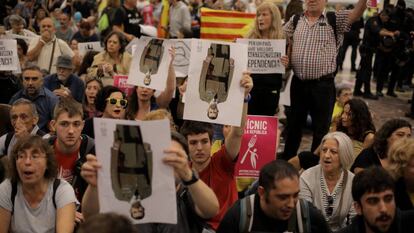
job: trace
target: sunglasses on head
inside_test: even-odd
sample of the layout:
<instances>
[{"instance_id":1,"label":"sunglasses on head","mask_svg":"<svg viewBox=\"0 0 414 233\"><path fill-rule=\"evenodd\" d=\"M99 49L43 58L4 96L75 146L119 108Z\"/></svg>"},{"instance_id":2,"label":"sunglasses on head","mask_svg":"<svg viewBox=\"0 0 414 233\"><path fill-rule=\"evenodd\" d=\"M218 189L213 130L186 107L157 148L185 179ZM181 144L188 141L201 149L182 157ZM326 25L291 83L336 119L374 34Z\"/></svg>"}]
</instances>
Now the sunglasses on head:
<instances>
[{"instance_id":1,"label":"sunglasses on head","mask_svg":"<svg viewBox=\"0 0 414 233\"><path fill-rule=\"evenodd\" d=\"M127 105L128 101L124 99L108 98L105 100L108 101L111 105L115 105L118 104L122 107L125 108Z\"/></svg>"}]
</instances>

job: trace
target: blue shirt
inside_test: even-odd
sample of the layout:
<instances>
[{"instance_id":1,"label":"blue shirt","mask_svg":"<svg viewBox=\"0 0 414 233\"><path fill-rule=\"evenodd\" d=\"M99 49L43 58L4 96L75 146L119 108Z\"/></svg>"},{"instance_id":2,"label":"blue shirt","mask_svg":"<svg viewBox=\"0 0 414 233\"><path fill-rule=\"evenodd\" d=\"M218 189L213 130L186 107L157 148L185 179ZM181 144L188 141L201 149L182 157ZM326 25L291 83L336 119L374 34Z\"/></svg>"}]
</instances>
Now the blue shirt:
<instances>
[{"instance_id":1,"label":"blue shirt","mask_svg":"<svg viewBox=\"0 0 414 233\"><path fill-rule=\"evenodd\" d=\"M37 96L32 98L28 96L25 89L23 89L17 92L10 100L9 104L12 105L14 101L18 99L23 98L27 99L33 102L36 106L36 107L39 117L38 125L41 130L45 132L49 132L48 125L49 121L54 118L53 117L53 111L58 101L58 98L54 93L43 87L39 90L39 92Z\"/></svg>"},{"instance_id":2,"label":"blue shirt","mask_svg":"<svg viewBox=\"0 0 414 233\"><path fill-rule=\"evenodd\" d=\"M57 74L52 74L47 76L44 79L44 84L43 82L44 87L48 89L53 92L54 90L59 89L60 89L62 84L63 86L68 87L70 91L73 98L80 103L82 103L84 97L85 87L84 82L77 76L71 73L66 82L66 83L61 82L58 78Z\"/></svg>"}]
</instances>

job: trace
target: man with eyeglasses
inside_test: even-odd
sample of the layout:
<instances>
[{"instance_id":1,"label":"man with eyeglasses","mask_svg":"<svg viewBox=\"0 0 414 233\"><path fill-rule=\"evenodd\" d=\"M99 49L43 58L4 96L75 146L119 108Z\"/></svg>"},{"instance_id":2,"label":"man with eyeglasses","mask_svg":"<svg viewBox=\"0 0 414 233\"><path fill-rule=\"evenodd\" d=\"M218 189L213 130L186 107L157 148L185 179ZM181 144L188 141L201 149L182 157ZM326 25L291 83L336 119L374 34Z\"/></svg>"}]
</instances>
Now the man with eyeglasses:
<instances>
[{"instance_id":1,"label":"man with eyeglasses","mask_svg":"<svg viewBox=\"0 0 414 233\"><path fill-rule=\"evenodd\" d=\"M25 98L33 102L36 106L37 111L39 115L39 119L38 124L39 128L45 132L49 132L48 125L49 122L52 118L53 109L58 101L58 97L54 93L43 87L43 76L41 71L39 67L34 65L29 65L23 69L22 73L22 77L23 89L17 92L10 100L9 104L11 104L15 101L20 98Z\"/></svg>"},{"instance_id":2,"label":"man with eyeglasses","mask_svg":"<svg viewBox=\"0 0 414 233\"><path fill-rule=\"evenodd\" d=\"M339 233L358 233L362 232L371 233L404 233L413 232L414 226L414 210L405 211L401 211L396 208L394 188L395 184L393 179L387 171L381 167L374 166L356 174L353 180L352 187L352 194L354 201L354 206L358 215L355 217L350 225L338 232Z\"/></svg>"},{"instance_id":3,"label":"man with eyeglasses","mask_svg":"<svg viewBox=\"0 0 414 233\"><path fill-rule=\"evenodd\" d=\"M80 175L80 169L82 165L86 160L86 154L95 154L94 145L94 140L86 135L81 134L84 126L82 105L71 98L62 97L54 110L54 117L50 124L56 133L56 135L49 138L48 141L53 146L58 168L58 177L65 180L72 185L78 200L82 200L83 195L88 185ZM76 216L76 220L78 224L83 221L83 217L81 213L77 211Z\"/></svg>"},{"instance_id":4,"label":"man with eyeglasses","mask_svg":"<svg viewBox=\"0 0 414 233\"><path fill-rule=\"evenodd\" d=\"M10 117L12 125L14 130L0 137L0 157L3 155L10 155L12 150L12 149L19 139L29 135L38 135L43 136L45 133L39 129L37 125L39 118L35 105L31 101L22 98L15 101L12 105L10 111Z\"/></svg>"}]
</instances>

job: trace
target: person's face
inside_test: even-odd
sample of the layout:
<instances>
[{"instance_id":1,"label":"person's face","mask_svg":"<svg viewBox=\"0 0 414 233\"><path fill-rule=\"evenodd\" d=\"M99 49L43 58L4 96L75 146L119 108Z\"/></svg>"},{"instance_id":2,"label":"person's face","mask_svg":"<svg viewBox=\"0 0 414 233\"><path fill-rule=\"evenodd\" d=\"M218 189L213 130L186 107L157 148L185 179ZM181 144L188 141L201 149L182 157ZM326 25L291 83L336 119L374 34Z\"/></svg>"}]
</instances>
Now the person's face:
<instances>
[{"instance_id":1,"label":"person's face","mask_svg":"<svg viewBox=\"0 0 414 233\"><path fill-rule=\"evenodd\" d=\"M40 31L41 35L42 33L47 31L48 32L52 35L55 33L55 29L53 21L49 18L45 18L47 19L43 19L40 23Z\"/></svg>"},{"instance_id":2,"label":"person's face","mask_svg":"<svg viewBox=\"0 0 414 233\"><path fill-rule=\"evenodd\" d=\"M42 9L40 9L36 12L36 16L38 19L42 19L46 17L46 12Z\"/></svg>"},{"instance_id":3,"label":"person's face","mask_svg":"<svg viewBox=\"0 0 414 233\"><path fill-rule=\"evenodd\" d=\"M320 162L322 169L325 173L330 173L339 171L341 169L341 165L339 157L338 146L338 142L334 139L326 139L322 145L320 152Z\"/></svg>"},{"instance_id":4,"label":"person's face","mask_svg":"<svg viewBox=\"0 0 414 233\"><path fill-rule=\"evenodd\" d=\"M104 110L103 116L104 118L121 119L123 118L125 113L125 110L126 104L124 108L121 104L121 100L126 101L123 96L121 92L114 92L107 98L106 102L106 106ZM115 101L115 105L111 103L111 99Z\"/></svg>"},{"instance_id":5,"label":"person's face","mask_svg":"<svg viewBox=\"0 0 414 233\"><path fill-rule=\"evenodd\" d=\"M107 44L107 51L110 53L118 53L120 49L121 48L120 43L118 36L114 34L115 35L113 35L108 39Z\"/></svg>"},{"instance_id":6,"label":"person's face","mask_svg":"<svg viewBox=\"0 0 414 233\"><path fill-rule=\"evenodd\" d=\"M343 111L341 117L342 125L347 128L351 126L352 124L352 113L350 107L350 105L348 104L346 104L343 109Z\"/></svg>"},{"instance_id":7,"label":"person's face","mask_svg":"<svg viewBox=\"0 0 414 233\"><path fill-rule=\"evenodd\" d=\"M68 112L64 112L60 114L59 115L56 120L53 120L52 123L56 132L57 137L59 144L67 148L71 148L77 145L81 138L80 137L82 130L83 130L84 122L81 115L76 115L71 117L70 118Z\"/></svg>"},{"instance_id":8,"label":"person's face","mask_svg":"<svg viewBox=\"0 0 414 233\"><path fill-rule=\"evenodd\" d=\"M23 31L24 27L23 23L19 23L21 22L12 24L11 25L13 33L16 33L17 34Z\"/></svg>"},{"instance_id":9,"label":"person's face","mask_svg":"<svg viewBox=\"0 0 414 233\"><path fill-rule=\"evenodd\" d=\"M23 86L29 96L36 96L38 93L43 84L43 79L42 75L39 71L33 70L25 70L22 76L23 78Z\"/></svg>"},{"instance_id":10,"label":"person's face","mask_svg":"<svg viewBox=\"0 0 414 233\"><path fill-rule=\"evenodd\" d=\"M191 134L187 136L187 141L188 141L190 157L193 163L197 164L202 165L209 161L210 157L211 147L211 142L209 136L207 132L199 134Z\"/></svg>"},{"instance_id":11,"label":"person's face","mask_svg":"<svg viewBox=\"0 0 414 233\"><path fill-rule=\"evenodd\" d=\"M84 37L88 37L89 35L89 30L85 28L83 28L81 27L79 31L80 31L80 34Z\"/></svg>"},{"instance_id":12,"label":"person's face","mask_svg":"<svg viewBox=\"0 0 414 233\"><path fill-rule=\"evenodd\" d=\"M411 128L407 127L401 127L403 128L399 128L392 133L390 137L387 138L387 145L389 149L396 141L397 141L402 139L411 137Z\"/></svg>"},{"instance_id":13,"label":"person's face","mask_svg":"<svg viewBox=\"0 0 414 233\"><path fill-rule=\"evenodd\" d=\"M24 56L23 51L23 50L19 44L17 44L17 49L18 57L20 58Z\"/></svg>"},{"instance_id":14,"label":"person's face","mask_svg":"<svg viewBox=\"0 0 414 233\"><path fill-rule=\"evenodd\" d=\"M213 107L210 106L208 109L208 118L212 119L216 119L218 115L218 110L217 106Z\"/></svg>"},{"instance_id":15,"label":"person's face","mask_svg":"<svg viewBox=\"0 0 414 233\"><path fill-rule=\"evenodd\" d=\"M74 51L78 50L78 41L74 39L70 42L70 48Z\"/></svg>"},{"instance_id":16,"label":"person's face","mask_svg":"<svg viewBox=\"0 0 414 233\"><path fill-rule=\"evenodd\" d=\"M87 100L88 104L94 104L96 97L97 94L101 87L100 88L99 82L94 80L94 81L89 82L86 86L85 93Z\"/></svg>"},{"instance_id":17,"label":"person's face","mask_svg":"<svg viewBox=\"0 0 414 233\"><path fill-rule=\"evenodd\" d=\"M132 218L137 219L142 219L145 215L145 209L141 206L137 207L131 207L130 212Z\"/></svg>"},{"instance_id":18,"label":"person's face","mask_svg":"<svg viewBox=\"0 0 414 233\"><path fill-rule=\"evenodd\" d=\"M266 192L262 186L259 186L258 191L260 198L260 205L265 214L269 217L283 221L288 220L291 216L295 208L297 202L300 189L299 188L299 177L286 177L275 181L276 187L267 192Z\"/></svg>"},{"instance_id":19,"label":"person's face","mask_svg":"<svg viewBox=\"0 0 414 233\"><path fill-rule=\"evenodd\" d=\"M72 69L65 68L61 67L57 67L57 73L58 79L62 81L66 81L69 77L72 72Z\"/></svg>"},{"instance_id":20,"label":"person's face","mask_svg":"<svg viewBox=\"0 0 414 233\"><path fill-rule=\"evenodd\" d=\"M64 27L67 27L69 22L69 17L65 14L61 14L59 18L60 25Z\"/></svg>"},{"instance_id":21,"label":"person's face","mask_svg":"<svg viewBox=\"0 0 414 233\"><path fill-rule=\"evenodd\" d=\"M312 12L322 12L324 10L326 2L326 0L305 0L305 3L307 11Z\"/></svg>"},{"instance_id":22,"label":"person's face","mask_svg":"<svg viewBox=\"0 0 414 233\"><path fill-rule=\"evenodd\" d=\"M38 117L33 116L31 106L27 104L18 104L20 105L13 106L11 107L10 114L11 122L14 129L17 129L24 126L27 130L29 132L31 132L34 127L37 123L38 121Z\"/></svg>"},{"instance_id":23,"label":"person's face","mask_svg":"<svg viewBox=\"0 0 414 233\"><path fill-rule=\"evenodd\" d=\"M363 216L365 223L365 227L370 229L373 232L388 232L389 229L394 219L396 208L394 197L394 194L392 190L387 190L382 192L376 193L365 193L361 198L360 203L355 202L355 209L358 214Z\"/></svg>"},{"instance_id":24,"label":"person's face","mask_svg":"<svg viewBox=\"0 0 414 233\"><path fill-rule=\"evenodd\" d=\"M150 101L151 97L153 96L155 92L154 90L149 88L143 87L138 86L136 89L137 94L138 98L138 100L143 101Z\"/></svg>"},{"instance_id":25,"label":"person's face","mask_svg":"<svg viewBox=\"0 0 414 233\"><path fill-rule=\"evenodd\" d=\"M17 172L23 185L35 185L40 183L44 179L44 175L47 167L46 154L38 148L29 148L18 152L16 160L16 164Z\"/></svg>"},{"instance_id":26,"label":"person's face","mask_svg":"<svg viewBox=\"0 0 414 233\"><path fill-rule=\"evenodd\" d=\"M352 90L348 89L344 89L341 93L337 98L337 100L340 105L340 106L344 106L345 103L352 98Z\"/></svg>"},{"instance_id":27,"label":"person's face","mask_svg":"<svg viewBox=\"0 0 414 233\"><path fill-rule=\"evenodd\" d=\"M257 25L260 31L265 31L270 29L272 21L272 15L269 9L263 9L265 10L258 11L257 14Z\"/></svg>"}]
</instances>

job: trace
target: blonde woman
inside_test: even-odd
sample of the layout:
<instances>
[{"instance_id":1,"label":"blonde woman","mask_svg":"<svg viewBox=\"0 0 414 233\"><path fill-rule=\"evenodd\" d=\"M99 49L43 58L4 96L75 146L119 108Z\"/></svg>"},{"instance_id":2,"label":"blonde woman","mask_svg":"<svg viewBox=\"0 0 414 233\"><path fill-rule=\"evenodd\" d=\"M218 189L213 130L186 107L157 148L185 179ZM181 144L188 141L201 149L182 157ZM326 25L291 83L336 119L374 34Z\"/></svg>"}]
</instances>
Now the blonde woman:
<instances>
[{"instance_id":1,"label":"blonde woman","mask_svg":"<svg viewBox=\"0 0 414 233\"><path fill-rule=\"evenodd\" d=\"M251 98L248 113L254 115L267 115L271 116L276 114L278 106L280 91L282 84L282 74L251 74L255 86L251 92ZM255 24L253 28L246 37L249 39L284 39L284 34L282 28L281 14L277 6L271 2L264 2L257 7ZM288 63L288 57L284 55L281 59L281 63L286 67Z\"/></svg>"},{"instance_id":2,"label":"blonde woman","mask_svg":"<svg viewBox=\"0 0 414 233\"><path fill-rule=\"evenodd\" d=\"M408 138L395 142L391 147L388 156L389 163L387 169L396 181L395 190L395 199L397 207L403 210L410 210L414 208L414 138Z\"/></svg>"}]
</instances>

